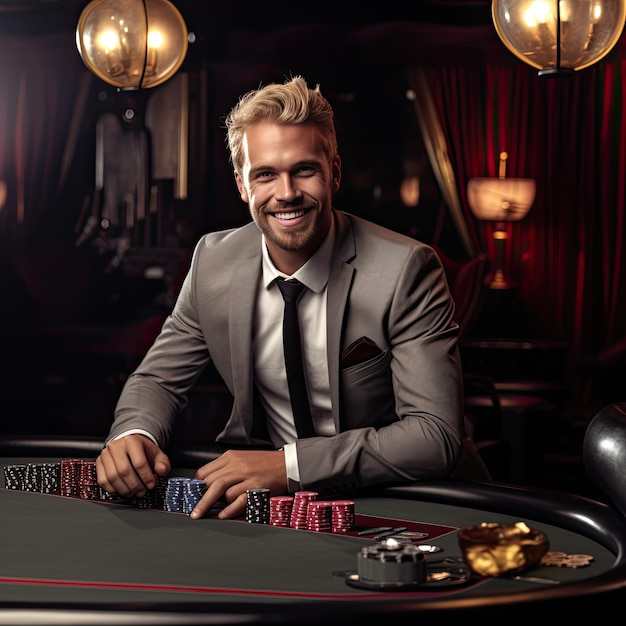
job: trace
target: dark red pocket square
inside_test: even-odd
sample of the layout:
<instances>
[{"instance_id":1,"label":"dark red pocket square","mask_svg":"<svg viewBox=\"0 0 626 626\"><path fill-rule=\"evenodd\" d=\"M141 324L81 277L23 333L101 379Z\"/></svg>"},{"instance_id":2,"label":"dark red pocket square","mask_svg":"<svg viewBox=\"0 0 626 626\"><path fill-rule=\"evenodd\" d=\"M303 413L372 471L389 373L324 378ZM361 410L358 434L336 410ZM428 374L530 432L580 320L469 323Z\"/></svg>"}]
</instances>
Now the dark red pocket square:
<instances>
[{"instance_id":1,"label":"dark red pocket square","mask_svg":"<svg viewBox=\"0 0 626 626\"><path fill-rule=\"evenodd\" d=\"M375 342L366 337L361 337L345 348L341 355L341 367L344 368L362 363L378 355L382 352Z\"/></svg>"}]
</instances>

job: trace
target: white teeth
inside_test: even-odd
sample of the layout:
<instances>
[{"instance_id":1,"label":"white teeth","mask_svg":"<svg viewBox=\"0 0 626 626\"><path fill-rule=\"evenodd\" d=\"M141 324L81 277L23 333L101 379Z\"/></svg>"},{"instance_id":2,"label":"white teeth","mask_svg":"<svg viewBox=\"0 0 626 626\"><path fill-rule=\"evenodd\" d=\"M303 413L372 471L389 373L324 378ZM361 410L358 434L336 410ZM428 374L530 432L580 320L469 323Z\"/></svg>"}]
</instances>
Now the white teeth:
<instances>
[{"instance_id":1,"label":"white teeth","mask_svg":"<svg viewBox=\"0 0 626 626\"><path fill-rule=\"evenodd\" d=\"M276 213L275 216L276 217L280 219L288 220L295 219L305 214L305 210L299 210L301 211L296 211L288 213Z\"/></svg>"}]
</instances>

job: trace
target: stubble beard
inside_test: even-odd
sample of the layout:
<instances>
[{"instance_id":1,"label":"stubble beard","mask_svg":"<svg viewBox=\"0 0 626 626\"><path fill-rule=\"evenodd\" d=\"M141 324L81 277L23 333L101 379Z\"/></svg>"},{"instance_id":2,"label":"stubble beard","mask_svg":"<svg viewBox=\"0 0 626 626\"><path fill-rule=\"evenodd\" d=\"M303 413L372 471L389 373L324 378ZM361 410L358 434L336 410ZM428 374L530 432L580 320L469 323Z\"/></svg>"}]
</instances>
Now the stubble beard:
<instances>
[{"instance_id":1,"label":"stubble beard","mask_svg":"<svg viewBox=\"0 0 626 626\"><path fill-rule=\"evenodd\" d=\"M272 228L269 222L270 217L264 216L264 218L256 221L266 239L275 246L289 252L296 252L301 250L307 246L315 237L319 226L316 222L313 228L303 232L286 233L278 232Z\"/></svg>"}]
</instances>

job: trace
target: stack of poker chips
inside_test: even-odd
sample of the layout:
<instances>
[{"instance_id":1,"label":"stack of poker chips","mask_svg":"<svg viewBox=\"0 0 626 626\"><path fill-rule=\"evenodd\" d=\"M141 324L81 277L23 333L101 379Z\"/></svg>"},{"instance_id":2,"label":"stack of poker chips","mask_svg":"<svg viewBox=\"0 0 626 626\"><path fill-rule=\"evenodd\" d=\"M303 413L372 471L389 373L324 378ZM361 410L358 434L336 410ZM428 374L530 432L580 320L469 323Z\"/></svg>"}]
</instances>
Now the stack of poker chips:
<instances>
[{"instance_id":1,"label":"stack of poker chips","mask_svg":"<svg viewBox=\"0 0 626 626\"><path fill-rule=\"evenodd\" d=\"M307 521L308 507L309 503L317 498L318 493L314 491L299 491L294 494L294 499L292 507L292 512L290 522L290 527L297 529L307 529Z\"/></svg>"},{"instance_id":2,"label":"stack of poker chips","mask_svg":"<svg viewBox=\"0 0 626 626\"><path fill-rule=\"evenodd\" d=\"M306 529L311 531L322 532L332 532L332 503L327 501L312 501L308 503L306 521Z\"/></svg>"},{"instance_id":3,"label":"stack of poker chips","mask_svg":"<svg viewBox=\"0 0 626 626\"><path fill-rule=\"evenodd\" d=\"M64 459L58 464L59 468L59 487L58 494L62 496L93 500L119 500L118 496L105 491L97 485L97 479L95 461L91 461L82 459Z\"/></svg>"},{"instance_id":4,"label":"stack of poker chips","mask_svg":"<svg viewBox=\"0 0 626 626\"><path fill-rule=\"evenodd\" d=\"M141 497L134 496L132 503L133 504L140 508L155 509L165 509L165 498L167 486L167 478L159 477L157 475L155 486L151 489L146 491L145 495Z\"/></svg>"},{"instance_id":5,"label":"stack of poker chips","mask_svg":"<svg viewBox=\"0 0 626 626\"><path fill-rule=\"evenodd\" d=\"M78 489L76 494L79 498L92 500L96 499L100 499L100 488L97 482L97 477L95 465L95 461L82 461L77 464L78 468Z\"/></svg>"},{"instance_id":6,"label":"stack of poker chips","mask_svg":"<svg viewBox=\"0 0 626 626\"><path fill-rule=\"evenodd\" d=\"M270 496L269 489L249 489L247 493L247 502L245 520L251 523L260 523L319 532L347 533L353 529L355 521L355 502L351 500L345 500L327 501L317 500L318 492L304 491L297 492L292 496L285 495L279 496Z\"/></svg>"},{"instance_id":7,"label":"stack of poker chips","mask_svg":"<svg viewBox=\"0 0 626 626\"><path fill-rule=\"evenodd\" d=\"M11 465L4 466L4 470L5 488L12 490L25 490L25 479L26 465L22 464L13 464Z\"/></svg>"},{"instance_id":8,"label":"stack of poker chips","mask_svg":"<svg viewBox=\"0 0 626 626\"><path fill-rule=\"evenodd\" d=\"M265 488L247 489L247 499L245 513L245 520L250 523L270 524L270 490Z\"/></svg>"},{"instance_id":9,"label":"stack of poker chips","mask_svg":"<svg viewBox=\"0 0 626 626\"><path fill-rule=\"evenodd\" d=\"M294 498L293 496L285 495L273 496L270 499L270 525L282 527L289 527L291 518Z\"/></svg>"},{"instance_id":10,"label":"stack of poker chips","mask_svg":"<svg viewBox=\"0 0 626 626\"><path fill-rule=\"evenodd\" d=\"M44 464L22 464L8 465L4 467L5 485L6 489L55 494L59 492L59 469L58 464L52 463L46 463Z\"/></svg>"},{"instance_id":11,"label":"stack of poker chips","mask_svg":"<svg viewBox=\"0 0 626 626\"><path fill-rule=\"evenodd\" d=\"M190 514L198 502L202 497L206 491L206 485L203 480L186 477L170 477L167 481L165 492L163 508L167 511Z\"/></svg>"},{"instance_id":12,"label":"stack of poker chips","mask_svg":"<svg viewBox=\"0 0 626 626\"><path fill-rule=\"evenodd\" d=\"M79 459L65 459L60 461L60 474L59 491L60 495L68 497L79 497L81 474L81 465L83 464L83 460ZM84 478L85 473L83 473Z\"/></svg>"},{"instance_id":13,"label":"stack of poker chips","mask_svg":"<svg viewBox=\"0 0 626 626\"><path fill-rule=\"evenodd\" d=\"M332 533L346 533L352 530L355 525L355 502L351 500L337 500L332 502L332 511L331 515L332 529Z\"/></svg>"},{"instance_id":14,"label":"stack of poker chips","mask_svg":"<svg viewBox=\"0 0 626 626\"><path fill-rule=\"evenodd\" d=\"M109 500L122 501L123 499L100 488L97 483L95 461L80 459L66 459L59 462L19 464L4 466L5 489L10 489L49 494L91 500Z\"/></svg>"}]
</instances>

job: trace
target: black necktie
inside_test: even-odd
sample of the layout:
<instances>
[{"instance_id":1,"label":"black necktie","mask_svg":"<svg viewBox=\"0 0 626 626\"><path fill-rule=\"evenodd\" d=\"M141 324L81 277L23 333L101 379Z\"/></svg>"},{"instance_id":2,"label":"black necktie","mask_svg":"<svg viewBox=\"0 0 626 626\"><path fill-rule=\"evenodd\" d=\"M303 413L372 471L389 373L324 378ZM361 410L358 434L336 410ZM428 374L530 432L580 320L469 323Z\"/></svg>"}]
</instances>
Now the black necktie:
<instances>
[{"instance_id":1,"label":"black necktie","mask_svg":"<svg viewBox=\"0 0 626 626\"><path fill-rule=\"evenodd\" d=\"M304 374L300 334L297 307L297 299L306 286L294 279L288 280L279 277L276 282L283 296L285 303L283 323L283 341L286 371L293 414L297 432L299 438L311 437L315 435L312 422L307 391Z\"/></svg>"}]
</instances>

